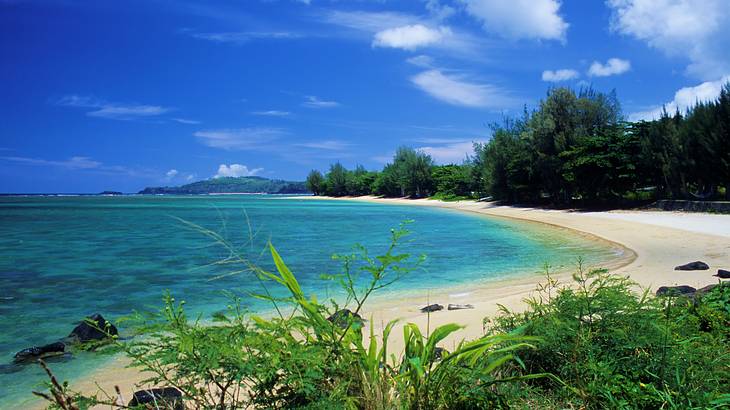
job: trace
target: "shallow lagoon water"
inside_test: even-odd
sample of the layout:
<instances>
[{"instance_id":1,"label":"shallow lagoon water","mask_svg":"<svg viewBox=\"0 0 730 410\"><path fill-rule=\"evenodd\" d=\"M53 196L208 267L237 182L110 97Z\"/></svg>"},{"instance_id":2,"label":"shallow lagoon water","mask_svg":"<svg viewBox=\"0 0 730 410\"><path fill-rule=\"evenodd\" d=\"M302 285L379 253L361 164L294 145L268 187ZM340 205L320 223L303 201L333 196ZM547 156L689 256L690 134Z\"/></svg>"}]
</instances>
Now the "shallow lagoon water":
<instances>
[{"instance_id":1,"label":"shallow lagoon water","mask_svg":"<svg viewBox=\"0 0 730 410\"><path fill-rule=\"evenodd\" d=\"M320 278L323 273L338 273L339 264L330 257L334 253L350 253L357 242L378 256L389 242L389 231L405 220L412 220L403 250L427 257L424 264L384 292L416 292L481 281L497 280L539 271L546 262L558 269L573 265L579 256L592 265L614 258L614 249L603 243L589 240L574 233L534 224L433 208L347 201L316 200L253 195L225 195L213 196L38 197L0 197L0 365L11 362L13 354L22 348L52 342L67 335L78 320L97 311L112 320L136 310L159 309L164 291L169 290L178 300L185 299L189 310L206 316L225 307L228 301L225 290L242 297L243 302L251 311L261 311L269 306L247 294L261 291L260 284L250 273L226 276L233 268L209 265L226 254L207 237L186 227L178 218L198 224L228 237L250 259L263 267L272 267L265 245L270 239L307 291L316 293L320 298L339 296L337 284ZM0 373L0 407L14 408L30 397L30 390L44 380L42 371L34 365L13 373ZM86 355L53 366L61 378L81 377L109 359Z\"/></svg>"}]
</instances>

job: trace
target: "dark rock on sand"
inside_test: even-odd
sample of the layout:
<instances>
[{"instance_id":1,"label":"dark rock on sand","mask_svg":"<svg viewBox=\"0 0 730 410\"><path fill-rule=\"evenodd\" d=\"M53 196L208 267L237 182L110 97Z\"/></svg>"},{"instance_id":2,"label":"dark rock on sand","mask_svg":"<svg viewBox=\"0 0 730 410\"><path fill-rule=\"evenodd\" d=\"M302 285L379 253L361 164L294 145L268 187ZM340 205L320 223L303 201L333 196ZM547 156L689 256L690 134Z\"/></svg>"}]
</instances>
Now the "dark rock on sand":
<instances>
[{"instance_id":1,"label":"dark rock on sand","mask_svg":"<svg viewBox=\"0 0 730 410\"><path fill-rule=\"evenodd\" d=\"M696 288L690 286L684 285L678 286L662 286L657 289L656 294L658 296L669 296L674 295L691 296L696 292Z\"/></svg>"},{"instance_id":2,"label":"dark rock on sand","mask_svg":"<svg viewBox=\"0 0 730 410\"><path fill-rule=\"evenodd\" d=\"M448 352L447 350L441 347L435 347L433 353L433 360L436 361L443 359L443 358Z\"/></svg>"},{"instance_id":3,"label":"dark rock on sand","mask_svg":"<svg viewBox=\"0 0 730 410\"><path fill-rule=\"evenodd\" d=\"M444 309L443 305L437 304L431 304L420 309L421 312L424 313L434 312L439 311Z\"/></svg>"},{"instance_id":4,"label":"dark rock on sand","mask_svg":"<svg viewBox=\"0 0 730 410\"><path fill-rule=\"evenodd\" d=\"M65 345L62 341L40 346L35 346L21 350L15 354L13 362L17 364L33 362L39 359L45 359L49 357L63 355L65 351Z\"/></svg>"},{"instance_id":5,"label":"dark rock on sand","mask_svg":"<svg viewBox=\"0 0 730 410\"><path fill-rule=\"evenodd\" d=\"M730 279L730 271L728 270L722 269L718 269L718 273L712 276L715 276L722 279Z\"/></svg>"},{"instance_id":6,"label":"dark rock on sand","mask_svg":"<svg viewBox=\"0 0 730 410\"><path fill-rule=\"evenodd\" d=\"M107 339L109 335L113 336L118 335L118 330L114 325L104 319L105 318L101 315L97 313L88 318L73 329L68 337L73 340L82 343Z\"/></svg>"},{"instance_id":7,"label":"dark rock on sand","mask_svg":"<svg viewBox=\"0 0 730 410\"><path fill-rule=\"evenodd\" d=\"M706 286L697 290L696 291L694 294L696 296L701 296L711 291L716 287L719 285L717 284L712 284L707 286Z\"/></svg>"},{"instance_id":8,"label":"dark rock on sand","mask_svg":"<svg viewBox=\"0 0 730 410\"><path fill-rule=\"evenodd\" d=\"M447 309L450 310L455 310L470 309L474 309L474 306L470 304L448 304Z\"/></svg>"},{"instance_id":9,"label":"dark rock on sand","mask_svg":"<svg viewBox=\"0 0 730 410\"><path fill-rule=\"evenodd\" d=\"M701 261L695 261L683 265L677 266L673 269L676 270L686 271L703 270L707 270L709 269L709 265Z\"/></svg>"},{"instance_id":10,"label":"dark rock on sand","mask_svg":"<svg viewBox=\"0 0 730 410\"><path fill-rule=\"evenodd\" d=\"M145 390L141 390L134 393L132 398L128 405L128 407L140 406L148 404L154 408L180 410L184 410L182 394L180 391L172 387L167 387L163 388L156 388Z\"/></svg>"},{"instance_id":11,"label":"dark rock on sand","mask_svg":"<svg viewBox=\"0 0 730 410\"><path fill-rule=\"evenodd\" d=\"M341 328L346 328L352 320L353 325L355 323L362 324L363 320L360 315L348 309L342 309L337 311L326 319Z\"/></svg>"}]
</instances>

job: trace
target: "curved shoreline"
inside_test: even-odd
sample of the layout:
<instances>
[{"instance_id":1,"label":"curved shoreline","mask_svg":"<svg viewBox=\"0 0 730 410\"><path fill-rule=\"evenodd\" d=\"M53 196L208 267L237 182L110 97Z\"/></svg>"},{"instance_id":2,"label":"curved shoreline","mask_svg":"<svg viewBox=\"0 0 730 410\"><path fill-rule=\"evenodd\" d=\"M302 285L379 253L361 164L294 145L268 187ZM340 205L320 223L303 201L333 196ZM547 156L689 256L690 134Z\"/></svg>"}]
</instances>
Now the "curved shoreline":
<instances>
[{"instance_id":1,"label":"curved shoreline","mask_svg":"<svg viewBox=\"0 0 730 410\"><path fill-rule=\"evenodd\" d=\"M446 202L431 200L385 199L370 197L348 198L295 197L299 200L337 200L364 201L399 205L428 206L545 225L555 229L565 229L582 236L589 240L602 242L622 251L622 255L604 266L613 274L627 275L642 287L651 288L662 285L687 284L697 288L718 281L710 275L719 267L730 267L730 216L704 215L727 232L727 236L711 234L614 218L606 218L604 213L577 213L527 208L500 207L493 204L472 201ZM514 311L526 307L524 302L535 290L537 284L544 281L544 276L535 273L513 278L481 282L472 285L460 284L434 290L395 293L374 299L363 309L364 316L376 335L380 334L386 323L397 318L400 324L415 323L423 329L433 328L447 323L457 323L465 327L441 343L447 349L452 348L459 340L479 337L483 332L483 319L497 314L501 305ZM87 393L96 391L99 386L110 392L116 384L120 386L125 397L130 397L135 387L144 377L138 370L125 368L128 359L120 358L71 385L75 388ZM449 311L445 310L428 315L420 313L419 308L429 303L466 303L474 305L474 309ZM672 270L675 265L701 259L711 264L712 271L689 272ZM392 351L401 351L402 343L400 326L396 326L390 340ZM563 283L570 281L570 271L556 272L552 277Z\"/></svg>"}]
</instances>

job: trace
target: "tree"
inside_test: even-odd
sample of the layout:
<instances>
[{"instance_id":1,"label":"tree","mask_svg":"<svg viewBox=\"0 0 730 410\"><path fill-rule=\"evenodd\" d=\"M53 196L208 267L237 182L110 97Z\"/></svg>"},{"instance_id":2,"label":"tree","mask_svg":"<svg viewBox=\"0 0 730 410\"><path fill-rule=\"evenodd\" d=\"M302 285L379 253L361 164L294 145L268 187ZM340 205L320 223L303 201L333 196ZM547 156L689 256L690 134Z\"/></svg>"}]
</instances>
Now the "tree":
<instances>
[{"instance_id":1,"label":"tree","mask_svg":"<svg viewBox=\"0 0 730 410\"><path fill-rule=\"evenodd\" d=\"M338 162L331 165L328 173L326 177L328 190L328 194L334 196L342 196L347 195L347 187L348 171Z\"/></svg>"},{"instance_id":2,"label":"tree","mask_svg":"<svg viewBox=\"0 0 730 410\"><path fill-rule=\"evenodd\" d=\"M306 184L307 188L315 195L321 195L324 191L324 177L320 171L316 170L312 170L308 175L306 180Z\"/></svg>"}]
</instances>

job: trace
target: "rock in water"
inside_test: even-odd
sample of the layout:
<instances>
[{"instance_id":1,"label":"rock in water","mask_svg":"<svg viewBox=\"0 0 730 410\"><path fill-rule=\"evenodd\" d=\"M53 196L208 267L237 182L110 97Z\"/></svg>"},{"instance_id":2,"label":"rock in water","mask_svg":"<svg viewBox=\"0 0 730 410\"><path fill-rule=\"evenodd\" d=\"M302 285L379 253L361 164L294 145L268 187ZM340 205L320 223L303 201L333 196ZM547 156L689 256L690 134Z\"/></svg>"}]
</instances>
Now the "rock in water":
<instances>
[{"instance_id":1,"label":"rock in water","mask_svg":"<svg viewBox=\"0 0 730 410\"><path fill-rule=\"evenodd\" d=\"M718 269L718 271L716 275L712 275L722 279L730 279L730 271L728 270L722 269Z\"/></svg>"},{"instance_id":2,"label":"rock in water","mask_svg":"<svg viewBox=\"0 0 730 410\"><path fill-rule=\"evenodd\" d=\"M359 314L355 313L348 309L342 309L337 311L326 319L339 327L343 329L347 327L351 320L355 324L362 324L363 322L362 318Z\"/></svg>"},{"instance_id":3,"label":"rock in water","mask_svg":"<svg viewBox=\"0 0 730 410\"><path fill-rule=\"evenodd\" d=\"M91 341L97 341L107 339L108 337L107 333L113 336L118 335L118 330L114 325L104 319L100 314L96 313L88 318L73 329L68 337L81 343L85 343ZM93 325L89 323L91 321Z\"/></svg>"},{"instance_id":4,"label":"rock in water","mask_svg":"<svg viewBox=\"0 0 730 410\"><path fill-rule=\"evenodd\" d=\"M658 288L656 292L656 296L669 296L674 295L691 296L696 292L696 288L690 286L684 285L679 286L663 286Z\"/></svg>"},{"instance_id":5,"label":"rock in water","mask_svg":"<svg viewBox=\"0 0 730 410\"><path fill-rule=\"evenodd\" d=\"M474 309L474 306L470 304L448 304L447 309L450 310L473 309Z\"/></svg>"},{"instance_id":6,"label":"rock in water","mask_svg":"<svg viewBox=\"0 0 730 410\"><path fill-rule=\"evenodd\" d=\"M703 270L707 270L709 269L709 265L701 261L695 261L683 265L677 266L673 269L676 270L686 271Z\"/></svg>"},{"instance_id":7,"label":"rock in water","mask_svg":"<svg viewBox=\"0 0 730 410\"><path fill-rule=\"evenodd\" d=\"M182 394L180 391L172 387L166 387L164 388L156 388L138 391L133 394L133 398L129 402L128 407L140 406L150 404L150 408L161 409L184 410Z\"/></svg>"},{"instance_id":8,"label":"rock in water","mask_svg":"<svg viewBox=\"0 0 730 410\"><path fill-rule=\"evenodd\" d=\"M421 312L424 313L434 312L438 311L443 310L443 306L439 304L431 304L420 309Z\"/></svg>"},{"instance_id":9,"label":"rock in water","mask_svg":"<svg viewBox=\"0 0 730 410\"><path fill-rule=\"evenodd\" d=\"M65 344L62 342L57 342L41 346L36 346L24 349L16 353L14 357L13 362L17 364L30 362L49 357L50 356L62 355L65 351Z\"/></svg>"}]
</instances>

